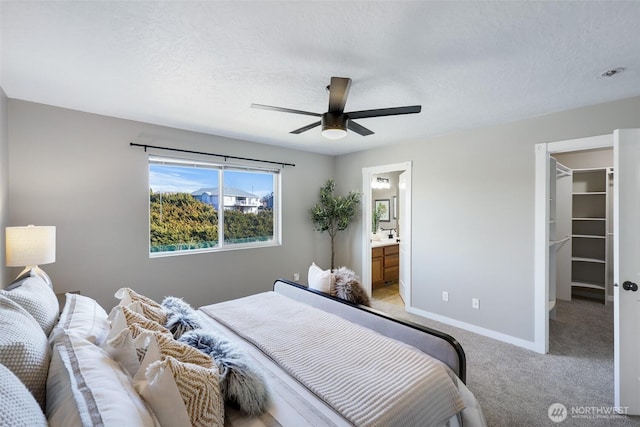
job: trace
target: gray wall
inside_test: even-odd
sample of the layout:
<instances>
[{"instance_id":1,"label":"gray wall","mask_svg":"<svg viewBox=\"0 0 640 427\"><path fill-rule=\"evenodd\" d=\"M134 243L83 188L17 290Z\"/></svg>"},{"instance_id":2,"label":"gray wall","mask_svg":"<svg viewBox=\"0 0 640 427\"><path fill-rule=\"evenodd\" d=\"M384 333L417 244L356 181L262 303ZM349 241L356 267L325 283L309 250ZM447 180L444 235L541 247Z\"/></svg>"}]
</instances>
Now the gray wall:
<instances>
[{"instance_id":1,"label":"gray wall","mask_svg":"<svg viewBox=\"0 0 640 427\"><path fill-rule=\"evenodd\" d=\"M9 196L8 169L9 165L8 154L8 100L4 91L0 87L0 288L5 288L10 281L10 272L5 266L5 225L7 224L9 212Z\"/></svg>"},{"instance_id":2,"label":"gray wall","mask_svg":"<svg viewBox=\"0 0 640 427\"><path fill-rule=\"evenodd\" d=\"M332 176L335 161L333 157L201 134L10 99L8 103L9 141L10 225L57 225L57 261L42 268L53 278L55 292L79 291L96 299L107 308L114 304L113 292L123 286L129 286L153 298L176 294L197 306L268 290L277 277L291 278L298 271L304 279L312 260L321 265L329 265L330 251L328 236L314 231L307 211L317 200L320 187ZM129 143L142 141L150 144L294 163L297 167L287 167L282 171L283 246L148 259L148 176L147 155L142 149L129 147Z\"/></svg>"},{"instance_id":3,"label":"gray wall","mask_svg":"<svg viewBox=\"0 0 640 427\"><path fill-rule=\"evenodd\" d=\"M416 142L341 156L337 160L335 178L341 189L362 189L362 168L408 161L413 161L412 192L413 235L412 298L414 308L430 313L470 324L526 341L534 340L534 144L606 134L617 128L640 127L640 96L624 100L542 116L503 125L463 132ZM338 259L361 273L362 225L350 227L351 235L339 245ZM480 298L480 310L471 309L471 298ZM449 291L449 302L443 302L441 296L444 290Z\"/></svg>"},{"instance_id":4,"label":"gray wall","mask_svg":"<svg viewBox=\"0 0 640 427\"><path fill-rule=\"evenodd\" d=\"M44 268L53 279L56 292L80 290L106 306L113 305L113 291L122 286L131 286L150 296L179 295L197 306L269 289L274 279L300 272L303 282L311 260L321 265L329 265L328 235L314 232L307 211L317 201L318 190L330 176L336 180L337 192L362 191L362 168L408 161L413 161L413 280L412 299L418 309L528 341L533 341L534 144L610 133L617 128L640 127L640 97L483 128L387 148L375 149L335 158L68 110L16 100L8 100L9 146L9 219L2 225L56 225L58 229L58 260ZM142 150L129 147L129 142L144 138L175 147L294 162L298 166L283 170L283 243L281 247L148 259L147 157ZM360 216L337 240L337 264L349 266L361 274L362 227ZM471 310L471 297L481 298L481 310ZM441 302L441 291L449 291L449 303Z\"/></svg>"}]
</instances>

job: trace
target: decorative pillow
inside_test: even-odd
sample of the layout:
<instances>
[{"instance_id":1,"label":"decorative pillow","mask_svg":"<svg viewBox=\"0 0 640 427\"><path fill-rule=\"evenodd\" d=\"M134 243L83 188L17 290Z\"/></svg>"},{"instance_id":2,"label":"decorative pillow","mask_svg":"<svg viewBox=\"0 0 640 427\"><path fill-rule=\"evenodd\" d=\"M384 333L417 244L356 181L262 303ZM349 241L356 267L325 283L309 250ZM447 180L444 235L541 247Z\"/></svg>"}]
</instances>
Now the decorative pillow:
<instances>
[{"instance_id":1,"label":"decorative pillow","mask_svg":"<svg viewBox=\"0 0 640 427\"><path fill-rule=\"evenodd\" d=\"M197 349L213 358L218 367L221 378L221 391L226 401L236 405L242 412L255 417L265 412L270 402L270 393L262 374L242 351L226 339L211 332L200 329L187 332L177 341L183 342Z\"/></svg>"},{"instance_id":2,"label":"decorative pillow","mask_svg":"<svg viewBox=\"0 0 640 427\"><path fill-rule=\"evenodd\" d=\"M136 292L129 288L121 288L115 293L115 297L121 300L119 305L124 306L129 306L133 301L140 304L134 306L139 308L136 311L149 319L157 322L162 325L166 322L167 318L165 310L162 306L153 300Z\"/></svg>"},{"instance_id":3,"label":"decorative pillow","mask_svg":"<svg viewBox=\"0 0 640 427\"><path fill-rule=\"evenodd\" d=\"M167 314L167 320L164 326L170 330L170 331L176 339L180 338L185 332L200 328L199 316L195 310L181 298L170 296L164 298L161 304L164 308Z\"/></svg>"},{"instance_id":4,"label":"decorative pillow","mask_svg":"<svg viewBox=\"0 0 640 427\"><path fill-rule=\"evenodd\" d=\"M0 426L37 426L47 427L47 421L41 408L27 388L24 385L8 368L0 364L0 396L2 396L2 405L0 405Z\"/></svg>"},{"instance_id":5,"label":"decorative pillow","mask_svg":"<svg viewBox=\"0 0 640 427\"><path fill-rule=\"evenodd\" d=\"M164 308L168 315L175 314L177 313L187 315L192 313L195 311L191 305L186 302L181 298L173 296L167 296L162 300L161 305Z\"/></svg>"},{"instance_id":6,"label":"decorative pillow","mask_svg":"<svg viewBox=\"0 0 640 427\"><path fill-rule=\"evenodd\" d=\"M335 296L353 303L368 306L370 306L370 300L360 283L358 276L353 271L348 269L345 267L341 267L335 270L335 283L334 287L335 291Z\"/></svg>"},{"instance_id":7,"label":"decorative pillow","mask_svg":"<svg viewBox=\"0 0 640 427\"><path fill-rule=\"evenodd\" d=\"M26 277L19 285L14 287L10 290L0 290L0 294L16 302L32 315L44 331L45 335L49 335L58 318L60 308L57 297L51 287L46 284L40 277Z\"/></svg>"},{"instance_id":8,"label":"decorative pillow","mask_svg":"<svg viewBox=\"0 0 640 427\"><path fill-rule=\"evenodd\" d=\"M4 365L16 375L33 395L38 403L44 408L45 398L45 387L50 357L49 347L46 336L37 321L24 309L12 300L0 295L0 348L0 364Z\"/></svg>"},{"instance_id":9,"label":"decorative pillow","mask_svg":"<svg viewBox=\"0 0 640 427\"><path fill-rule=\"evenodd\" d=\"M168 316L167 322L165 323L165 327L169 329L175 339L180 338L184 333L201 327L198 317L196 313L186 314L179 313L175 313Z\"/></svg>"},{"instance_id":10,"label":"decorative pillow","mask_svg":"<svg viewBox=\"0 0 640 427\"><path fill-rule=\"evenodd\" d=\"M169 355L150 364L144 371L144 377L137 377L134 383L136 388L140 394L149 404L158 418L162 426L192 426L197 427L224 426L224 402L220 391L219 374L216 368L206 368L195 364L183 363Z\"/></svg>"},{"instance_id":11,"label":"decorative pillow","mask_svg":"<svg viewBox=\"0 0 640 427\"><path fill-rule=\"evenodd\" d=\"M131 301L140 301L145 303L150 306L158 309L162 309L161 305L152 299L140 294L136 292L130 288L126 287L120 289L113 295L122 301L124 305L128 305Z\"/></svg>"},{"instance_id":12,"label":"decorative pillow","mask_svg":"<svg viewBox=\"0 0 640 427\"><path fill-rule=\"evenodd\" d=\"M139 324L142 328L163 333L170 334L168 329L156 322L149 319L125 306L115 306L110 315L111 317L111 329L108 335L107 339L111 339L122 330L133 324Z\"/></svg>"},{"instance_id":13,"label":"decorative pillow","mask_svg":"<svg viewBox=\"0 0 640 427\"><path fill-rule=\"evenodd\" d=\"M64 331L80 336L99 346L103 344L110 330L110 326L106 312L96 301L89 297L71 293L66 293L66 301L63 309L57 324L53 329L49 337L49 342L53 343L58 336Z\"/></svg>"},{"instance_id":14,"label":"decorative pillow","mask_svg":"<svg viewBox=\"0 0 640 427\"><path fill-rule=\"evenodd\" d=\"M113 425L159 426L157 419L131 385L130 378L118 363L113 360L99 347L84 338L70 334L63 333L56 341L53 347L51 364L47 384L47 397L46 412L50 427Z\"/></svg>"},{"instance_id":15,"label":"decorative pillow","mask_svg":"<svg viewBox=\"0 0 640 427\"><path fill-rule=\"evenodd\" d=\"M154 335L161 355L165 357L170 356L184 363L196 364L208 368L214 367L214 360L208 355L204 354L187 344L175 340L169 335L156 332L148 332ZM137 336L135 332L132 335Z\"/></svg>"},{"instance_id":16,"label":"decorative pillow","mask_svg":"<svg viewBox=\"0 0 640 427\"><path fill-rule=\"evenodd\" d=\"M335 280L330 270L323 270L314 263L313 262L308 271L308 282L309 288L317 290L324 293L330 293Z\"/></svg>"},{"instance_id":17,"label":"decorative pillow","mask_svg":"<svg viewBox=\"0 0 640 427\"><path fill-rule=\"evenodd\" d=\"M122 330L114 337L107 340L102 347L105 352L114 360L118 362L132 377L135 376L140 367L140 363L146 353L149 343L149 337L143 333L134 338L132 331L135 327L140 327L136 323Z\"/></svg>"}]
</instances>

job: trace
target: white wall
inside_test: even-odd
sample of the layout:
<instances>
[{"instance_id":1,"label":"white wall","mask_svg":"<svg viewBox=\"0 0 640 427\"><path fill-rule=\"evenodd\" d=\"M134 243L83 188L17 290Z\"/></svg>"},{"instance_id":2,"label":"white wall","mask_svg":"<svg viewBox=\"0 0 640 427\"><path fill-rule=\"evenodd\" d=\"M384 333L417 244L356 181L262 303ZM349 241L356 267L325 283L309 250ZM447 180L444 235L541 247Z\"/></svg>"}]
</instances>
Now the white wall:
<instances>
[{"instance_id":1,"label":"white wall","mask_svg":"<svg viewBox=\"0 0 640 427\"><path fill-rule=\"evenodd\" d=\"M8 169L9 162L8 157L8 100L2 88L0 88L0 288L4 288L9 284L11 279L9 270L5 266L5 227L7 224L9 212L9 198Z\"/></svg>"},{"instance_id":2,"label":"white wall","mask_svg":"<svg viewBox=\"0 0 640 427\"><path fill-rule=\"evenodd\" d=\"M10 225L57 225L57 261L42 268L53 278L55 292L79 291L96 299L107 308L114 304L113 293L122 286L129 286L153 298L177 295L198 306L271 289L273 281L280 277L290 278L298 271L304 279L312 260L324 266L329 264L330 252L328 235L315 232L308 211L317 201L319 189L333 174L334 158L327 156L201 134L10 99L8 103L9 141ZM283 246L275 247L148 259L148 175L147 154L140 148L129 147L129 143L141 141L150 144L294 163L297 167L287 167L282 171Z\"/></svg>"},{"instance_id":3,"label":"white wall","mask_svg":"<svg viewBox=\"0 0 640 427\"><path fill-rule=\"evenodd\" d=\"M341 156L337 159L335 178L340 190L361 189L362 168L408 161L413 161L412 303L414 307L422 312L466 323L524 344L534 341L534 144L610 133L617 128L640 127L640 96L624 100L542 116L503 125L463 132L416 142ZM356 272L361 273L362 224L352 226L350 238L339 245L338 262L353 266ZM471 309L471 298L480 298L480 310ZM449 302L443 302L441 296L444 290L449 291Z\"/></svg>"}]
</instances>

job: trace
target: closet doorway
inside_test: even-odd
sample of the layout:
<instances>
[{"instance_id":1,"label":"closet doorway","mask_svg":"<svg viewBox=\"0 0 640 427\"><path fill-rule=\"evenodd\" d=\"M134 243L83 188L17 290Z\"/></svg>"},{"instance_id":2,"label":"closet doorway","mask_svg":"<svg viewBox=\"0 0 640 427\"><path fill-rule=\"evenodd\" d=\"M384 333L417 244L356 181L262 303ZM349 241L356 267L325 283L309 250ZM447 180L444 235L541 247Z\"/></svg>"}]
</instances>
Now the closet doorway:
<instances>
[{"instance_id":1,"label":"closet doorway","mask_svg":"<svg viewBox=\"0 0 640 427\"><path fill-rule=\"evenodd\" d=\"M535 350L540 353L549 353L549 319L555 315L554 308L558 294L563 299L569 298L572 292L571 277L573 266L567 271L566 258L572 259L572 222L568 216L574 213L565 212L565 218L555 218L559 212L556 208L557 189L565 193L563 197L568 197L568 193L573 193L573 176L557 179L556 157L562 159L563 153L580 153L581 158L590 158L588 152L596 153L600 150L613 149L613 134L593 137L539 144L535 148L536 152L535 255L535 292L534 296L535 314ZM558 270L556 252L560 254L561 267L565 266L565 275L554 273ZM563 168L566 175L572 174L571 167ZM559 223L561 225L559 234L556 228ZM563 221L568 221L566 226L562 227ZM561 259L564 253L565 259Z\"/></svg>"},{"instance_id":2,"label":"closet doorway","mask_svg":"<svg viewBox=\"0 0 640 427\"><path fill-rule=\"evenodd\" d=\"M608 135L548 143L535 144L535 223L534 278L535 288L534 314L535 336L534 349L542 354L549 351L549 287L550 201L549 197L550 169L550 155L566 152L613 147L613 224L613 348L614 407L626 408L625 414L640 415L640 368L637 361L640 356L640 341L637 334L640 323L640 300L637 296L640 266L640 238L640 206L638 202L640 193L640 129L619 129Z\"/></svg>"},{"instance_id":3,"label":"closet doorway","mask_svg":"<svg viewBox=\"0 0 640 427\"><path fill-rule=\"evenodd\" d=\"M411 162L406 162L366 168L362 169L363 198L362 284L370 297L375 286L397 283L398 292L406 308L411 306ZM378 207L378 222L374 215ZM387 187L387 183L390 188L375 188L383 186Z\"/></svg>"}]
</instances>

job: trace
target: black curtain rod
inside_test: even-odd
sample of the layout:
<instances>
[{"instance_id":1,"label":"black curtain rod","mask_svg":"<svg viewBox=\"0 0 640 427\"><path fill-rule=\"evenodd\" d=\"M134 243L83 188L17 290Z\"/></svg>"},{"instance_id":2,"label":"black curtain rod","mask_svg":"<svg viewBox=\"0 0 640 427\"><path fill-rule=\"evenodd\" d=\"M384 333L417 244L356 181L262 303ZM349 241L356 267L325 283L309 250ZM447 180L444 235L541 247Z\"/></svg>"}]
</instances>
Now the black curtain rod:
<instances>
[{"instance_id":1,"label":"black curtain rod","mask_svg":"<svg viewBox=\"0 0 640 427\"><path fill-rule=\"evenodd\" d=\"M143 144L139 144L131 142L129 146L143 147L146 153L148 148L170 151L180 152L194 154L212 156L223 158L226 162L228 158L229 159L243 160L264 163L279 165L282 165L282 167L289 166L295 167L295 164L289 163L272 161L268 160L263 160L236 156L203 152L174 148L163 147Z\"/></svg>"}]
</instances>

